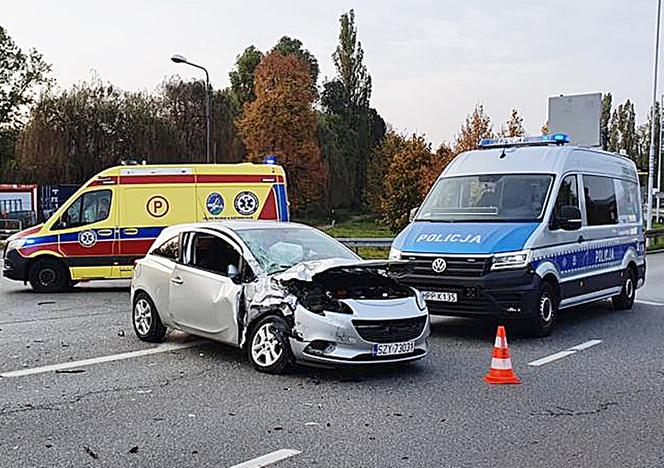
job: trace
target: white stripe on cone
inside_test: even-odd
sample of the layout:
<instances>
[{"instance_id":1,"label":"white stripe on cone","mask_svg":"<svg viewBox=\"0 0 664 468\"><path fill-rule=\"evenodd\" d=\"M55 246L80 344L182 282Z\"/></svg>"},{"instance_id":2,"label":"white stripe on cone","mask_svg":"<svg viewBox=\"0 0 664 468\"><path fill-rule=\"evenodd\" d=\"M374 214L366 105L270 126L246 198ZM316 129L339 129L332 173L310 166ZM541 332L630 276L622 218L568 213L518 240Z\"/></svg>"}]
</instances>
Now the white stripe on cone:
<instances>
[{"instance_id":1,"label":"white stripe on cone","mask_svg":"<svg viewBox=\"0 0 664 468\"><path fill-rule=\"evenodd\" d=\"M491 367L494 369L504 370L511 369L512 367L510 358L505 359L499 358L497 358L493 357L491 363Z\"/></svg>"},{"instance_id":2,"label":"white stripe on cone","mask_svg":"<svg viewBox=\"0 0 664 468\"><path fill-rule=\"evenodd\" d=\"M499 348L502 349L507 348L507 341L505 337L496 336L495 341L495 345L494 343L495 348Z\"/></svg>"}]
</instances>

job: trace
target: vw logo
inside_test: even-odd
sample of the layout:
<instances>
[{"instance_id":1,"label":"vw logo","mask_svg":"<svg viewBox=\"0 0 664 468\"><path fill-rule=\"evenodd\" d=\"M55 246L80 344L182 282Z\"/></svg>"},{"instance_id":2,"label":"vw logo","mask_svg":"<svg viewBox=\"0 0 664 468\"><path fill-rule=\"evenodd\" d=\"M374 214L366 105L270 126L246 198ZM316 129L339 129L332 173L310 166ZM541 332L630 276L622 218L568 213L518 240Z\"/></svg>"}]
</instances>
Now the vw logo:
<instances>
[{"instance_id":1,"label":"vw logo","mask_svg":"<svg viewBox=\"0 0 664 468\"><path fill-rule=\"evenodd\" d=\"M447 266L446 261L442 258L436 258L432 263L431 267L433 271L437 273L441 273L445 271Z\"/></svg>"},{"instance_id":2,"label":"vw logo","mask_svg":"<svg viewBox=\"0 0 664 468\"><path fill-rule=\"evenodd\" d=\"M80 245L87 248L91 247L95 245L97 241L97 236L95 232L91 230L87 230L79 233L78 237L78 241Z\"/></svg>"},{"instance_id":3,"label":"vw logo","mask_svg":"<svg viewBox=\"0 0 664 468\"><path fill-rule=\"evenodd\" d=\"M247 216L253 214L257 211L259 206L259 202L257 197L254 193L247 191L243 191L238 194L235 198L234 202L234 206L237 212L241 215Z\"/></svg>"}]
</instances>

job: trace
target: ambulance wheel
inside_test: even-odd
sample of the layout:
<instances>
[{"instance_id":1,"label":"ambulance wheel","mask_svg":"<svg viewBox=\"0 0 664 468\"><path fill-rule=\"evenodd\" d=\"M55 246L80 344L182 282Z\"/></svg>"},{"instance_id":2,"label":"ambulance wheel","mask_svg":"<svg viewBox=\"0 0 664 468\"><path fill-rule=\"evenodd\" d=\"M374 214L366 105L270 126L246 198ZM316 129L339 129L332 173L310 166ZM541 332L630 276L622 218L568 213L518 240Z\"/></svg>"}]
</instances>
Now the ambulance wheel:
<instances>
[{"instance_id":1,"label":"ambulance wheel","mask_svg":"<svg viewBox=\"0 0 664 468\"><path fill-rule=\"evenodd\" d=\"M635 301L636 289L636 275L633 267L629 266L623 273L623 282L621 292L620 294L612 297L612 304L615 310L626 310L631 309Z\"/></svg>"},{"instance_id":2,"label":"ambulance wheel","mask_svg":"<svg viewBox=\"0 0 664 468\"><path fill-rule=\"evenodd\" d=\"M528 325L527 334L533 337L545 337L550 335L556 320L558 309L558 298L554 287L549 281L543 281L540 287L535 305L535 309Z\"/></svg>"},{"instance_id":3,"label":"ambulance wheel","mask_svg":"<svg viewBox=\"0 0 664 468\"><path fill-rule=\"evenodd\" d=\"M64 263L57 259L53 258L42 258L35 261L30 268L28 276L29 281L32 287L36 292L45 293L49 293L62 291L68 289L71 283L69 272Z\"/></svg>"},{"instance_id":4,"label":"ambulance wheel","mask_svg":"<svg viewBox=\"0 0 664 468\"><path fill-rule=\"evenodd\" d=\"M150 342L162 342L166 333L167 329L163 324L161 320L158 312L154 303L147 293L141 291L135 294L132 310L132 321L134 330L137 337L143 341Z\"/></svg>"}]
</instances>

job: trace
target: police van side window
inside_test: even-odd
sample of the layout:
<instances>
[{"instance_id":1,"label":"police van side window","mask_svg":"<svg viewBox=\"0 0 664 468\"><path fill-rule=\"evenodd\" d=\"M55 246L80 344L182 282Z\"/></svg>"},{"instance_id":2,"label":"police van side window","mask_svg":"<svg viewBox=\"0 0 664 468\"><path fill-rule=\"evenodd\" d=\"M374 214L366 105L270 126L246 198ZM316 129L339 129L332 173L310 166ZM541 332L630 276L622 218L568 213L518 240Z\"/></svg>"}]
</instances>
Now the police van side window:
<instances>
[{"instance_id":1,"label":"police van side window","mask_svg":"<svg viewBox=\"0 0 664 468\"><path fill-rule=\"evenodd\" d=\"M617 198L618 214L618 219L620 224L627 223L640 223L640 213L638 195L638 187L636 183L620 179L615 179L614 182Z\"/></svg>"},{"instance_id":2,"label":"police van side window","mask_svg":"<svg viewBox=\"0 0 664 468\"><path fill-rule=\"evenodd\" d=\"M579 208L579 203L577 179L577 175L568 175L562 180L557 197L553 215L553 226L556 227L561 217L561 212L563 207L568 206Z\"/></svg>"},{"instance_id":3,"label":"police van side window","mask_svg":"<svg viewBox=\"0 0 664 468\"><path fill-rule=\"evenodd\" d=\"M618 213L616 197L616 192L613 179L607 177L583 175L585 201L588 224L589 226L608 225L613 225L618 223Z\"/></svg>"},{"instance_id":4,"label":"police van side window","mask_svg":"<svg viewBox=\"0 0 664 468\"><path fill-rule=\"evenodd\" d=\"M177 261L179 252L179 236L176 236L166 241L160 246L152 252L154 256L155 255L163 257L173 261Z\"/></svg>"},{"instance_id":5,"label":"police van side window","mask_svg":"<svg viewBox=\"0 0 664 468\"><path fill-rule=\"evenodd\" d=\"M68 207L58 222L53 229L61 229L77 227L102 221L108 218L110 214L112 195L111 190L98 190L84 193Z\"/></svg>"}]
</instances>

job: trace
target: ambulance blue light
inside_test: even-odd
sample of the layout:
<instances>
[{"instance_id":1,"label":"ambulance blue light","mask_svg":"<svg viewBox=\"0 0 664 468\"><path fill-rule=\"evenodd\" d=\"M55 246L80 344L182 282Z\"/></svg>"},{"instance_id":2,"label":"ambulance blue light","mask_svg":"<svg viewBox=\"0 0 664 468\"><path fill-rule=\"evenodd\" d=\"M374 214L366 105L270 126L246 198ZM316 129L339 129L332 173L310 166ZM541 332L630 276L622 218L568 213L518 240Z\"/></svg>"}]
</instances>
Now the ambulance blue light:
<instances>
[{"instance_id":1,"label":"ambulance blue light","mask_svg":"<svg viewBox=\"0 0 664 468\"><path fill-rule=\"evenodd\" d=\"M273 154L271 155L269 155L265 156L264 160L264 164L271 165L277 165L277 156Z\"/></svg>"},{"instance_id":2,"label":"ambulance blue light","mask_svg":"<svg viewBox=\"0 0 664 468\"><path fill-rule=\"evenodd\" d=\"M548 135L512 137L503 137L492 139L481 139L479 146L482 148L524 146L538 146L552 144L562 144L569 143L570 140L568 134L558 133Z\"/></svg>"}]
</instances>

